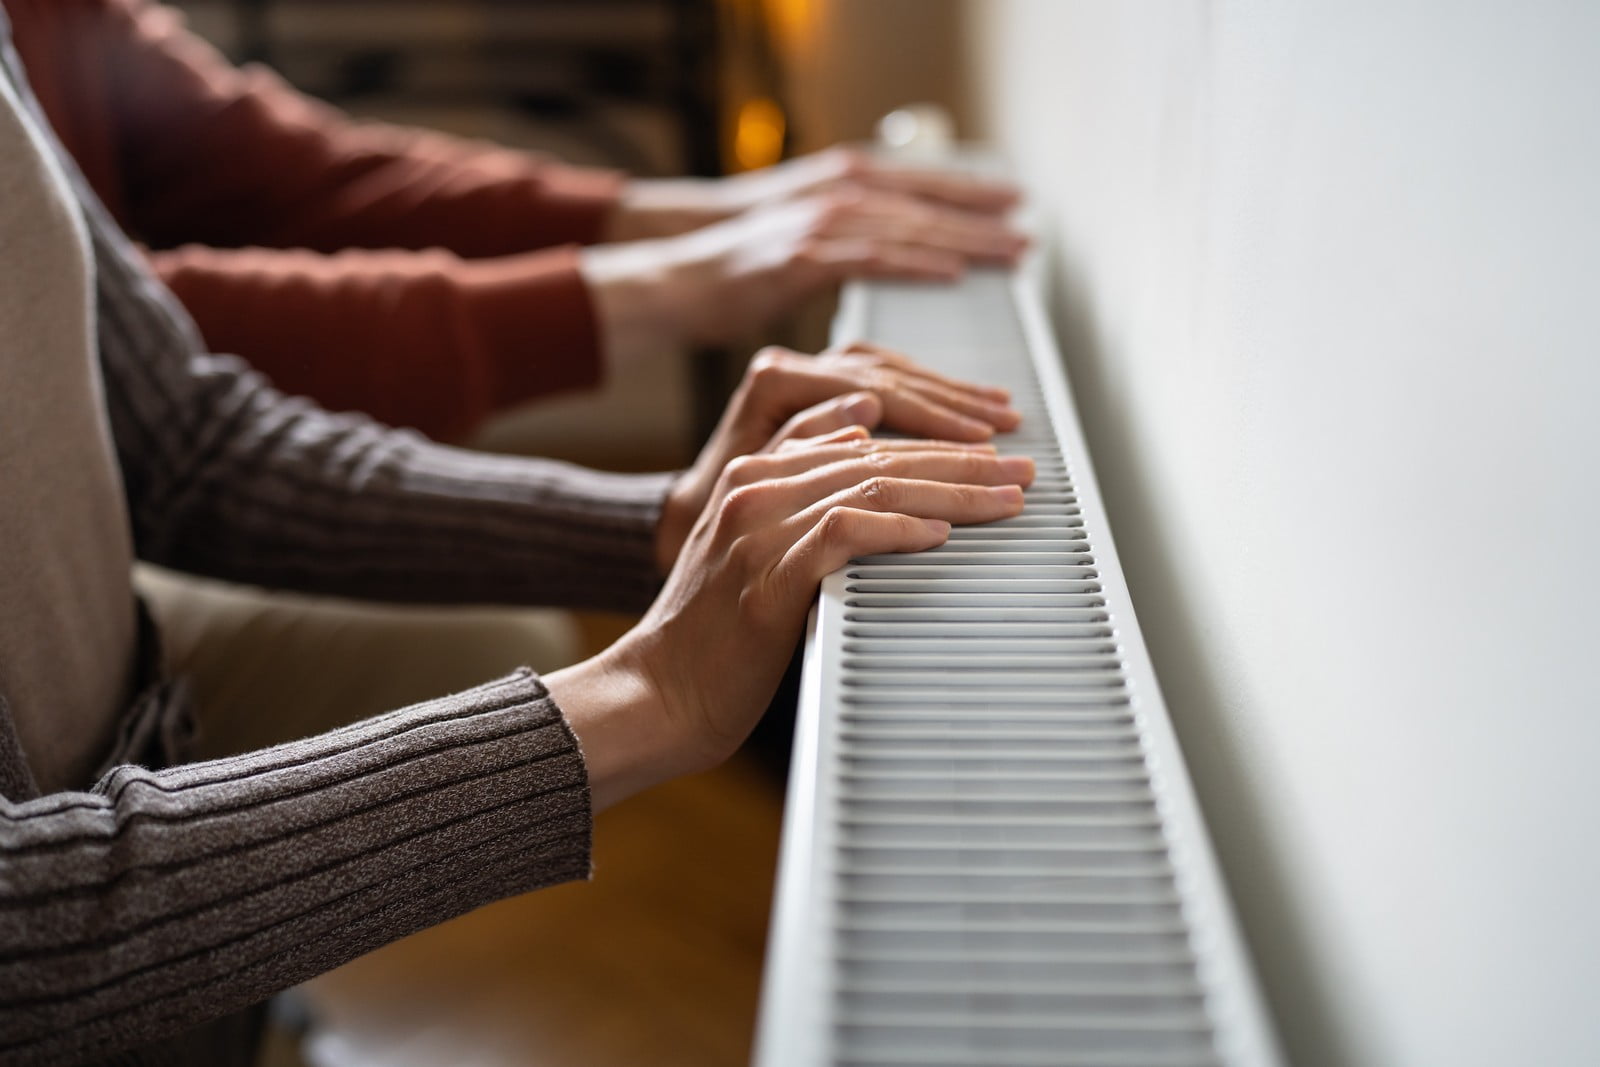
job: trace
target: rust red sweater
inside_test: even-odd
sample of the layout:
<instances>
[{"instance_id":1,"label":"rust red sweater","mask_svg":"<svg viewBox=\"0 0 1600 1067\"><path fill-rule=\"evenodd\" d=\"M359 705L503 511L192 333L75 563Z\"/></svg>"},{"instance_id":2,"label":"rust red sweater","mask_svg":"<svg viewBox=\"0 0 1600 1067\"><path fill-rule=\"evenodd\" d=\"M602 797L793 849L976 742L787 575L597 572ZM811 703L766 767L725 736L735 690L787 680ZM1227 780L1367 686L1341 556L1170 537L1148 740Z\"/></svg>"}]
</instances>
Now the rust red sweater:
<instances>
[{"instance_id":1,"label":"rust red sweater","mask_svg":"<svg viewBox=\"0 0 1600 1067\"><path fill-rule=\"evenodd\" d=\"M597 329L574 246L596 240L620 192L621 176L437 134L359 122L300 94L264 68L238 69L185 29L176 12L147 0L6 0L18 52L48 116L94 188L123 226L151 247L154 266L195 317L211 349L243 354L288 392L305 394L334 409L353 408L442 437L458 436L496 408L524 399L596 384L602 376Z\"/></svg>"}]
</instances>

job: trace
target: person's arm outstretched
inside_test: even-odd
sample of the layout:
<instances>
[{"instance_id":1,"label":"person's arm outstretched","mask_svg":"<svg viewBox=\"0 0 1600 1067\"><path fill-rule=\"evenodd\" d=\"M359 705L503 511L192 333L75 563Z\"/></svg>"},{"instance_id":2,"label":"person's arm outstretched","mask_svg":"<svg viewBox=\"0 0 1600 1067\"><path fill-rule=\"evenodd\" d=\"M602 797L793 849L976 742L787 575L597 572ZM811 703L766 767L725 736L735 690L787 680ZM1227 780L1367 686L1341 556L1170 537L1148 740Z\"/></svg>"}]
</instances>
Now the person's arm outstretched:
<instances>
[{"instance_id":1,"label":"person's arm outstretched","mask_svg":"<svg viewBox=\"0 0 1600 1067\"><path fill-rule=\"evenodd\" d=\"M88 792L53 794L17 804L0 797L0 931L0 1062L47 1063L96 1057L178 1032L254 1002L396 938L498 898L587 874L591 811L671 777L720 762L745 738L773 691L821 576L855 555L933 547L946 539L950 522L983 522L1017 515L1032 464L983 449L924 442L872 442L857 427L729 464L651 613L610 652L541 680L527 673L266 751L159 771L117 766Z\"/></svg>"},{"instance_id":2,"label":"person's arm outstretched","mask_svg":"<svg viewBox=\"0 0 1600 1067\"><path fill-rule=\"evenodd\" d=\"M233 758L154 771L135 766L117 766L89 791L50 794L22 802L0 801L0 1064L60 1064L101 1059L230 1013L397 938L514 893L588 876L591 804L582 757L570 730L539 679L523 673L462 694L371 719L324 735ZM0 749L15 747L15 737L0 729Z\"/></svg>"}]
</instances>

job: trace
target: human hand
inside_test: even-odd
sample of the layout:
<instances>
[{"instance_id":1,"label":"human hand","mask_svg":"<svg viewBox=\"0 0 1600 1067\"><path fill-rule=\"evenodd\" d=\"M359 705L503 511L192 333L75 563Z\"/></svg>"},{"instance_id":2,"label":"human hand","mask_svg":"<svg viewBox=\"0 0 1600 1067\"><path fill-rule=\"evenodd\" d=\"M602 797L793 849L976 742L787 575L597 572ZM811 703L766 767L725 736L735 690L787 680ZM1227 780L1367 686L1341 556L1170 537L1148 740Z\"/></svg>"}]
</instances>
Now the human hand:
<instances>
[{"instance_id":1,"label":"human hand","mask_svg":"<svg viewBox=\"0 0 1600 1067\"><path fill-rule=\"evenodd\" d=\"M724 468L738 456L781 448L786 443L854 426L869 428L880 426L918 437L969 443L984 443L997 430L1015 429L1021 416L1009 406L1006 390L949 379L919 366L903 354L865 342L855 342L812 357L772 346L754 358L712 435L691 468L675 482L664 505L657 532L657 565L663 574L670 569L694 522L702 513Z\"/></svg>"},{"instance_id":2,"label":"human hand","mask_svg":"<svg viewBox=\"0 0 1600 1067\"><path fill-rule=\"evenodd\" d=\"M591 247L583 252L582 266L610 356L621 360L667 341L718 345L745 338L813 296L852 276L945 282L959 278L970 263L1013 265L1028 242L1001 217L947 206L898 191L854 185L764 206L687 234L660 240Z\"/></svg>"},{"instance_id":3,"label":"human hand","mask_svg":"<svg viewBox=\"0 0 1600 1067\"><path fill-rule=\"evenodd\" d=\"M639 179L629 183L612 218L606 241L624 241L678 235L759 207L820 194L859 188L889 192L964 211L993 215L1011 210L1020 200L1020 191L1010 183L943 170L894 166L857 147L839 146L767 167L721 179Z\"/></svg>"},{"instance_id":4,"label":"human hand","mask_svg":"<svg viewBox=\"0 0 1600 1067\"><path fill-rule=\"evenodd\" d=\"M1007 212L1019 204L1020 190L1008 182L941 169L897 166L862 149L841 145L771 166L722 179L723 196L741 210L782 199L790 199L855 186L896 193L963 210L988 214Z\"/></svg>"},{"instance_id":5,"label":"human hand","mask_svg":"<svg viewBox=\"0 0 1600 1067\"><path fill-rule=\"evenodd\" d=\"M822 578L856 556L933 548L947 539L951 523L981 523L1017 515L1034 473L1031 459L931 442L863 442L845 432L736 459L725 467L661 594L640 623L602 655L546 677L546 683L568 717L584 749L595 810L667 778L711 767L729 756L749 733L774 692Z\"/></svg>"}]
</instances>

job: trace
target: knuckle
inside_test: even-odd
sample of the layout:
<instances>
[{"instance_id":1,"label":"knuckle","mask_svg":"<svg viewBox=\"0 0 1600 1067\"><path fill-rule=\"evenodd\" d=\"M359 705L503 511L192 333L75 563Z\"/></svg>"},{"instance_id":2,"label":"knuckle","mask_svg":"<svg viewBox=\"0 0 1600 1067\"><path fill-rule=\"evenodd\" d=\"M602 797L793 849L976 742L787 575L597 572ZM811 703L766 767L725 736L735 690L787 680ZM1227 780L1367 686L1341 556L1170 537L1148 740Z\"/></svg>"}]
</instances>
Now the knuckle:
<instances>
[{"instance_id":1,"label":"knuckle","mask_svg":"<svg viewBox=\"0 0 1600 1067\"><path fill-rule=\"evenodd\" d=\"M731 490L724 499L718 516L728 523L736 525L742 524L760 503L761 489L753 485L743 485Z\"/></svg>"},{"instance_id":2,"label":"knuckle","mask_svg":"<svg viewBox=\"0 0 1600 1067\"><path fill-rule=\"evenodd\" d=\"M759 479L761 470L764 465L756 456L738 456L729 461L723 470L723 483L731 489L749 485Z\"/></svg>"},{"instance_id":3,"label":"knuckle","mask_svg":"<svg viewBox=\"0 0 1600 1067\"><path fill-rule=\"evenodd\" d=\"M866 373L866 388L882 393L896 390L900 384L900 379L893 369L874 358Z\"/></svg>"},{"instance_id":4,"label":"knuckle","mask_svg":"<svg viewBox=\"0 0 1600 1067\"><path fill-rule=\"evenodd\" d=\"M749 364L749 376L754 379L768 378L784 369L789 352L781 346L769 345L758 351Z\"/></svg>"},{"instance_id":5,"label":"knuckle","mask_svg":"<svg viewBox=\"0 0 1600 1067\"><path fill-rule=\"evenodd\" d=\"M878 475L868 478L860 483L859 490L860 495L863 499L877 504L886 506L890 505L897 495L897 490L895 480Z\"/></svg>"},{"instance_id":6,"label":"knuckle","mask_svg":"<svg viewBox=\"0 0 1600 1067\"><path fill-rule=\"evenodd\" d=\"M895 452L880 450L867 453L863 458L866 466L877 472L884 473L897 469L900 465L900 458Z\"/></svg>"},{"instance_id":7,"label":"knuckle","mask_svg":"<svg viewBox=\"0 0 1600 1067\"><path fill-rule=\"evenodd\" d=\"M825 511L818 524L819 533L825 541L836 541L842 538L848 537L855 524L854 512L842 506L834 506Z\"/></svg>"},{"instance_id":8,"label":"knuckle","mask_svg":"<svg viewBox=\"0 0 1600 1067\"><path fill-rule=\"evenodd\" d=\"M969 484L962 484L957 487L960 500L964 505L975 508L984 504L988 499L988 495L985 489L977 485Z\"/></svg>"}]
</instances>

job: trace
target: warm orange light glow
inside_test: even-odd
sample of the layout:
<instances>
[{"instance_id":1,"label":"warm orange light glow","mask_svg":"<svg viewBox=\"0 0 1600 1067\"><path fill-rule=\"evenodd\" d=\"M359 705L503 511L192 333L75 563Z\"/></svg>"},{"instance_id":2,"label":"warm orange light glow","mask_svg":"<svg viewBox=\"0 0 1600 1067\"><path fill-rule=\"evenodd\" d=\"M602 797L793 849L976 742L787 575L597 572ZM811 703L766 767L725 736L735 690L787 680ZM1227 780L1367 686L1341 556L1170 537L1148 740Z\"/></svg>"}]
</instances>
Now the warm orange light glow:
<instances>
[{"instance_id":1,"label":"warm orange light glow","mask_svg":"<svg viewBox=\"0 0 1600 1067\"><path fill-rule=\"evenodd\" d=\"M819 0L765 0L765 6L770 20L778 37L789 44L804 47L809 45L818 17L820 4Z\"/></svg>"},{"instance_id":2,"label":"warm orange light glow","mask_svg":"<svg viewBox=\"0 0 1600 1067\"><path fill-rule=\"evenodd\" d=\"M757 97L748 101L740 108L737 121L734 145L735 160L741 169L749 170L774 164L781 159L786 125L784 113L771 98Z\"/></svg>"}]
</instances>

